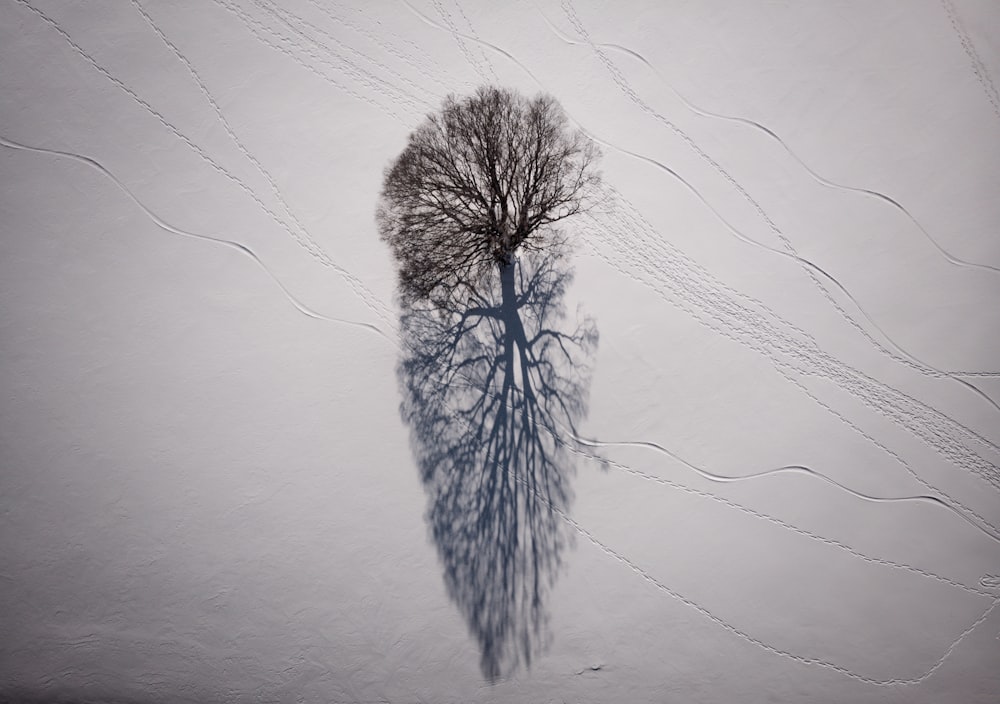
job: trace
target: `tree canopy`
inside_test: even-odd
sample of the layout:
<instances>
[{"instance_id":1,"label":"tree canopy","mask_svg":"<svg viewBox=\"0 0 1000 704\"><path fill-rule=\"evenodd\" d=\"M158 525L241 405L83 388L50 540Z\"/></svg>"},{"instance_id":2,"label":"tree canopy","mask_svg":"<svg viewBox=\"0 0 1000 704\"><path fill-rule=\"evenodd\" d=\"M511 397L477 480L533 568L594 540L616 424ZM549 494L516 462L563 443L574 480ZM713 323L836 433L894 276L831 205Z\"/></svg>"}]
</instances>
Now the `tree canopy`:
<instances>
[{"instance_id":1,"label":"tree canopy","mask_svg":"<svg viewBox=\"0 0 1000 704\"><path fill-rule=\"evenodd\" d=\"M482 86L472 96L446 98L439 113L432 114L411 134L404 150L386 170L377 217L381 238L388 243L399 266L399 283L403 294L420 299L447 299L466 289L475 290L504 269L520 249L538 249L559 235L554 224L581 211L591 188L600 181L595 166L600 151L580 131L572 128L555 98L542 94L529 99L510 89Z\"/></svg>"}]
</instances>

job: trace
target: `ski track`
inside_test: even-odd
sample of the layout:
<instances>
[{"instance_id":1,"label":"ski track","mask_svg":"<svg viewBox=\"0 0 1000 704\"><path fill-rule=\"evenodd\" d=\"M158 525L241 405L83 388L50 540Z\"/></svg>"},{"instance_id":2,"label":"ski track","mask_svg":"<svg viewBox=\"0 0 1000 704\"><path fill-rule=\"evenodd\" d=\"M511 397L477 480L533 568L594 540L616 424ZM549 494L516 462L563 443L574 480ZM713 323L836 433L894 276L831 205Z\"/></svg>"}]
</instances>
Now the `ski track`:
<instances>
[{"instance_id":1,"label":"ski track","mask_svg":"<svg viewBox=\"0 0 1000 704\"><path fill-rule=\"evenodd\" d=\"M670 450L654 443L644 442L604 442L581 437L573 429L562 426L562 432L544 423L543 428L555 442L585 460L612 467L628 475L717 502L805 537L834 547L864 561L906 571L939 581L977 595L993 597L991 589L1000 588L1000 579L987 575L980 580L981 589L905 563L869 556L838 540L822 536L775 517L709 491L700 490L670 479L635 469L623 463L584 449L629 446L651 448L688 467L708 480L726 483L758 478L788 470L795 470L799 473L821 479L857 498L878 503L920 503L947 509L995 541L1000 541L998 537L986 531L944 501L932 496L878 497L857 492L808 467L802 466L791 466L740 476L726 476L709 472L689 462ZM463 376L465 387L475 392L482 391ZM452 412L453 418L458 418L457 413Z\"/></svg>"},{"instance_id":2,"label":"ski track","mask_svg":"<svg viewBox=\"0 0 1000 704\"><path fill-rule=\"evenodd\" d=\"M814 477L854 497L867 502L880 503L908 503L912 502L941 507L953 513L991 539L1000 543L1000 535L979 524L956 507L936 496L928 495L920 495L897 497L881 497L855 490L806 465L792 464L742 475L726 475L715 473L698 466L683 458L673 451L655 442L649 441L604 441L573 436L574 441L594 448L623 447L632 447L652 450L685 466L709 481L720 483L735 483L785 474L793 474Z\"/></svg>"},{"instance_id":3,"label":"ski track","mask_svg":"<svg viewBox=\"0 0 1000 704\"><path fill-rule=\"evenodd\" d=\"M982 596L995 597L991 589L1000 588L1000 582L985 577L980 580L980 588L970 586L939 574L907 564L868 555L839 540L823 536L795 525L769 514L749 507L739 502L708 491L700 490L672 480L668 478L641 471L615 460L584 451L567 443L564 439L557 437L556 441L568 446L572 452L587 460L609 466L639 479L675 489L685 493L719 503L753 517L776 525L814 541L825 544L847 553L863 561L905 571L944 583L970 593ZM573 441L583 446L601 447L606 445L600 443L593 443L580 438L572 437ZM885 501L908 501L915 497L904 497L897 499L888 499Z\"/></svg>"},{"instance_id":4,"label":"ski track","mask_svg":"<svg viewBox=\"0 0 1000 704\"><path fill-rule=\"evenodd\" d=\"M140 200L129 187L96 159L79 153L27 145L0 136L0 145L13 150L57 157L82 163L97 171L111 181L156 225L163 230L174 234L199 240L213 242L234 250L251 259L265 272L297 310L310 318L358 327L371 331L392 342L392 338L383 330L374 324L333 317L317 312L293 295L277 276L251 248L239 242L221 237L194 232L173 225L159 216Z\"/></svg>"},{"instance_id":5,"label":"ski track","mask_svg":"<svg viewBox=\"0 0 1000 704\"><path fill-rule=\"evenodd\" d=\"M308 34L306 28L328 38L359 58L371 62L370 58L345 45L326 31L276 6L255 0L251 0L255 6L286 27L294 36L283 35L274 25L262 22L227 0L215 0L238 17L261 42L285 54L302 66L354 97L373 105L409 127L411 122L367 96L347 87L301 58L296 52L300 52L337 72L342 72L396 105L419 115L421 106L426 107L433 104L419 101L401 87L392 85ZM286 222L266 206L252 189L217 163L140 97L83 51L57 23L24 0L14 0L29 9L53 27L75 50L101 73L131 97L221 174L242 188L278 224L308 252L325 266L332 267L350 283L349 273L338 267L314 241L292 212L272 177L258 160L252 156L239 139L194 67L157 26L136 0L130 0L151 27L184 65L215 112L225 130L237 147L269 183L273 194L290 220L294 223L299 234L294 233ZM849 385L870 383L874 398L885 403L901 402L910 409L899 413L899 421L908 420L911 425L923 413L935 422L916 427L928 435L918 435L938 451L943 451L932 443L943 432L956 431L993 449L998 449L996 445L932 408L851 368L856 377L843 370L828 370L831 375L817 374L816 370L802 369L789 362L778 362L777 356L769 355L780 374L863 436L894 457L919 482L943 496L948 495L923 481L900 456L870 436L848 419L821 401L792 375L813 374ZM633 571L664 593L680 601L739 638L774 654L805 664L833 670L859 681L878 686L917 684L933 674L945 661L963 639L991 614L1000 600L995 600L978 619L957 637L933 666L919 677L908 679L877 679L861 675L841 666L815 658L804 657L772 646L731 625L689 598L674 591L627 558L606 545L558 508L536 493L536 498L546 504L577 532L601 550ZM691 488L665 478L648 474L586 451L553 433L554 440L582 457L609 465L641 479L678 489L687 493L722 503L734 509L775 524L809 538L845 551L861 560L911 572L947 584L976 595L993 598L988 589L1000 587L1000 577L986 575L980 581L981 589L963 584L949 578L908 565L865 555L841 542L815 534L712 493ZM718 306L707 306L705 295L698 296L695 301L688 301L673 289L674 299L663 291L670 277L641 266L655 280L651 282L625 269L620 262L612 262L591 239L589 244L601 258L621 273L654 289L670 302L685 311L716 332L745 345L750 327L764 321L759 314L731 299L723 299ZM97 161L81 154L25 145L0 137L0 144L8 148L79 161L98 171L111 180L160 228L171 233L214 242L233 249L250 258L267 273L297 310L309 317L361 327L377 333L398 349L398 343L377 326L372 324L329 317L318 313L296 299L255 253L246 246L234 241L184 230L169 224L142 203L128 187ZM570 435L573 443L595 447L629 444L642 446L659 451L687 465L707 478L719 481L735 481L763 477L782 472L796 471L820 478L860 499L882 502L897 501L924 501L949 508L970 523L976 524L940 499L931 496L884 498L861 494L805 466L789 466L740 477L728 477L697 468L656 443L640 441L625 443L614 443L588 440ZM451 15L439 0L430 0L448 28L433 23L407 2L403 0L409 8L426 22L451 34L474 70L489 83L489 73L496 82L497 74L481 47L490 47L512 60L534 78L533 74L514 57L501 49L481 40L459 4L458 10L473 36L469 37L459 31ZM922 230L919 224L902 206L884 194L834 183L824 179L810 169L770 130L752 121L706 113L711 116L743 122L757 127L773 137L815 178L824 185L865 193L890 203L907 215ZM800 263L816 284L844 316L873 342L881 347L851 316L847 315L813 274L810 266L823 273L851 299L850 294L834 279L817 267L797 256L789 241L784 252L750 240L754 244L794 259ZM702 288L719 286L728 289L725 285L710 278L697 280L697 274L712 276L695 263L674 251L675 258L688 266L672 268L683 273L685 282L700 284ZM981 467L956 445L949 445L945 457L979 474L992 483L997 479L988 470ZM733 296L764 310L766 316L811 340L811 336L780 317L761 303L729 288ZM392 325L386 318L388 307L366 288L367 295L355 290L376 315ZM332 19L352 28L370 39L376 35L331 14L312 0L308 0ZM996 376L996 372L945 372L920 364L924 369L948 376ZM387 66L375 64L379 68L432 97L433 93L416 85ZM925 232L927 236L952 263L1000 270L986 265L979 265L952 258ZM756 202L749 199L783 242L787 242ZM994 530L993 525L958 502L948 497L953 502ZM483 61L478 60L463 39L468 39L476 43ZM645 263L644 254L635 254L625 262L633 265ZM721 172L745 197L751 198L728 174ZM590 43L618 80L618 76L602 55L597 45ZM646 105L628 86L629 95L642 107ZM948 14L960 36L964 36L953 16L953 7ZM858 307L862 313L891 343L891 339ZM803 355L790 355L805 366L809 359L803 359ZM406 59L399 53L378 42L397 58ZM723 329L706 321L704 315L727 328ZM630 204L626 204L634 216L643 217ZM317 49L337 59L333 61L322 57ZM692 146L715 166L713 161L691 142ZM627 235L638 236L638 232L626 227ZM914 367L913 362L892 356L899 361ZM738 319L747 324L742 328L733 324ZM575 16L569 3L564 3L564 8ZM851 388L844 388L856 396L865 400ZM967 54L972 46L963 39ZM264 34L273 36L277 44L266 38ZM788 339L794 344L801 344L801 340ZM649 65L642 57L636 54L636 58ZM428 76L442 86L441 80ZM825 363L836 364L822 357ZM915 432L908 424L902 426ZM833 371L842 372L839 377ZM949 4L943 3L948 11Z\"/></svg>"}]
</instances>

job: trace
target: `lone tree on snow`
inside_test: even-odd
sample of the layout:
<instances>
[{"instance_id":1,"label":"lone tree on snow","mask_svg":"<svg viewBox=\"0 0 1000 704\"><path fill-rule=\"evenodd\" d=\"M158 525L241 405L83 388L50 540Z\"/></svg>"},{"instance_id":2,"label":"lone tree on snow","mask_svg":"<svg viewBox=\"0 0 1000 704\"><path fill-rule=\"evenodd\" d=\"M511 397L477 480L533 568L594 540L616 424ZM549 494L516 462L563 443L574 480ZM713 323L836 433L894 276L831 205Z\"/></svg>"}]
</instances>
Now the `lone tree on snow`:
<instances>
[{"instance_id":1,"label":"lone tree on snow","mask_svg":"<svg viewBox=\"0 0 1000 704\"><path fill-rule=\"evenodd\" d=\"M600 182L595 166L600 151L579 131L569 128L565 114L554 98L543 94L529 99L510 89L482 86L471 97L447 97L439 114L431 114L410 136L406 148L386 170L377 218L381 238L388 243L399 266L399 286L406 297L442 303L476 293L479 286L494 285L498 275L504 299L514 295L514 258L520 249L538 250L561 240L554 224L582 211L588 192Z\"/></svg>"},{"instance_id":2,"label":"lone tree on snow","mask_svg":"<svg viewBox=\"0 0 1000 704\"><path fill-rule=\"evenodd\" d=\"M584 210L597 183L597 149L579 131L570 129L563 111L551 96L524 97L511 90L485 86L466 98L450 97L412 133L405 149L387 168L377 216L381 237L389 244L399 268L401 357L398 369L403 399L401 414L411 428L412 446L428 497L428 519L442 561L446 586L480 644L482 673L491 683L512 672L548 646L546 596L554 583L568 529L560 518L568 508L576 423L586 412L590 357L597 344L597 329L589 318L564 331L562 297L572 277L561 258L565 251L558 223Z\"/></svg>"}]
</instances>

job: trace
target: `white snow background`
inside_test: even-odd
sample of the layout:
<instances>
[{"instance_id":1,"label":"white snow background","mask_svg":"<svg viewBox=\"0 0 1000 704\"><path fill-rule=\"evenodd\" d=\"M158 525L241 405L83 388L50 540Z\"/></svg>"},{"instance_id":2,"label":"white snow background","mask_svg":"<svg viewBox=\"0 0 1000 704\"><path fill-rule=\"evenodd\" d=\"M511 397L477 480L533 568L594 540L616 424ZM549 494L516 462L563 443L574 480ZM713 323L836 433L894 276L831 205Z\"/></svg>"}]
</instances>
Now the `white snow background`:
<instances>
[{"instance_id":1,"label":"white snow background","mask_svg":"<svg viewBox=\"0 0 1000 704\"><path fill-rule=\"evenodd\" d=\"M0 700L51 702L995 702L1000 700L1000 142L1000 5L990 0L887 2L467 2L423 0L345 4L324 0L0 0ZM600 337L563 526L572 538L543 600L545 645L494 684L483 680L477 636L447 592L400 403L393 262L373 223L383 169L447 93L465 94L486 83L551 94L603 149L603 207L568 223L575 273L566 309L594 319Z\"/></svg>"}]
</instances>

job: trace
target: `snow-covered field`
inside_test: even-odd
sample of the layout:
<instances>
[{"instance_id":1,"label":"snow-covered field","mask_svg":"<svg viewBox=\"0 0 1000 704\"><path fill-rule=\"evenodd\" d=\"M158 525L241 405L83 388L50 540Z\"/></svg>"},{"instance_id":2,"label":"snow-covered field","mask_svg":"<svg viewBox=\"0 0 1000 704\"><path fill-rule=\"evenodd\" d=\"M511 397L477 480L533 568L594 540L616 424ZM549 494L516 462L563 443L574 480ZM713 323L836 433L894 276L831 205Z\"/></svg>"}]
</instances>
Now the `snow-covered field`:
<instances>
[{"instance_id":1,"label":"snow-covered field","mask_svg":"<svg viewBox=\"0 0 1000 704\"><path fill-rule=\"evenodd\" d=\"M532 2L265 0L0 0L0 701L133 702L957 702L1000 701L1000 49L1000 5L990 0L887 2ZM552 325L593 333L546 382L574 410L578 436L538 441L546 477L520 467L550 499L498 505L513 515L462 513L489 501L472 443L453 483L424 482L420 469L461 445L463 430L412 408L413 374L401 365L413 343L396 310L393 263L373 220L384 168L441 98L489 83L552 94L603 151L604 199L565 229L575 246L560 272L574 275Z\"/></svg>"}]
</instances>

